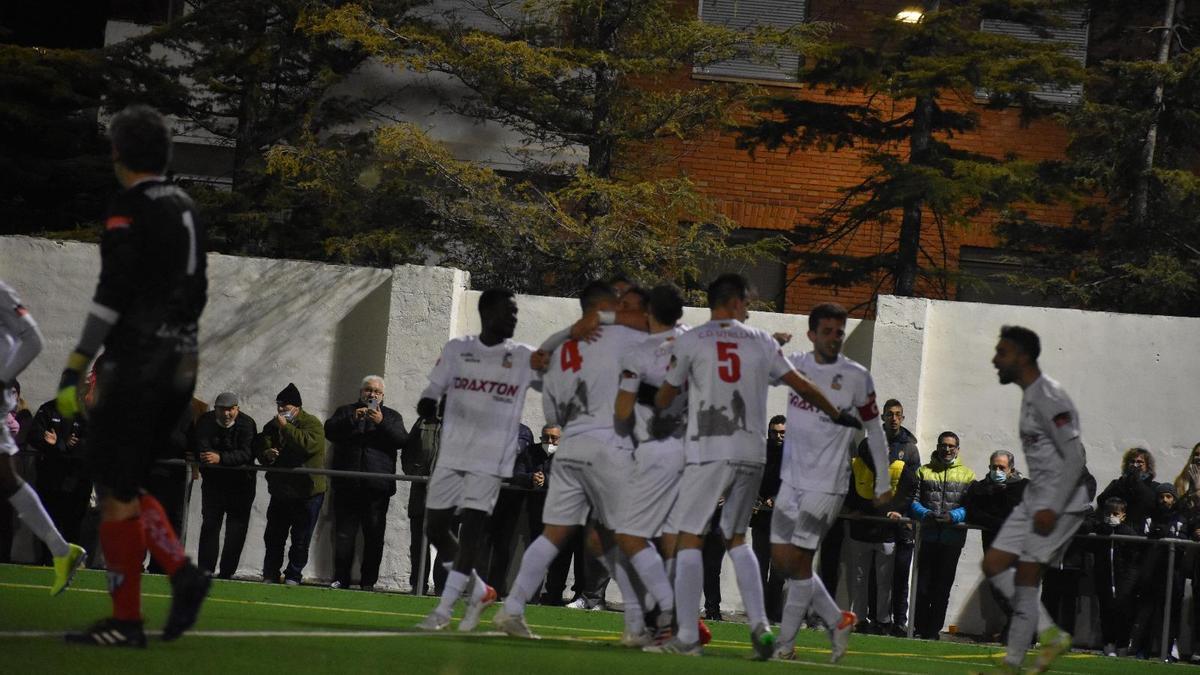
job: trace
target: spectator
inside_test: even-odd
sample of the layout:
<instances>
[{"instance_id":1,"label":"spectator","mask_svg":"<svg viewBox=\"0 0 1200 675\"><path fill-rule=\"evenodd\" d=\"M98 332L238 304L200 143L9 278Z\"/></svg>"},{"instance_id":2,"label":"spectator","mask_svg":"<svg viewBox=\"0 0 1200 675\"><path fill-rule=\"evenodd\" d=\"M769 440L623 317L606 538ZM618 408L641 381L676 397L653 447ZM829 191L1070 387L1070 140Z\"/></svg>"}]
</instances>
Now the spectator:
<instances>
[{"instance_id":1,"label":"spectator","mask_svg":"<svg viewBox=\"0 0 1200 675\"><path fill-rule=\"evenodd\" d=\"M1197 443L1192 449L1187 462L1173 482L1182 508L1188 511L1193 511L1200 507L1200 443Z\"/></svg>"},{"instance_id":2,"label":"spectator","mask_svg":"<svg viewBox=\"0 0 1200 675\"><path fill-rule=\"evenodd\" d=\"M898 636L906 636L909 616L909 596L910 576L914 547L914 526L909 522L897 526L893 580L891 614L893 622L893 633ZM884 403L882 420L889 447L889 462L900 460L915 473L922 464L916 438L903 424L905 417L902 403L896 399L890 399ZM909 514L909 504L900 513ZM872 593L875 586L871 584Z\"/></svg>"},{"instance_id":3,"label":"spectator","mask_svg":"<svg viewBox=\"0 0 1200 675\"><path fill-rule=\"evenodd\" d=\"M1128 649L1130 634L1130 617L1133 612L1133 601L1140 564L1145 548L1137 544L1123 543L1109 539L1089 541L1095 590L1100 610L1102 649L1105 656L1124 656ZM1112 497L1104 502L1102 509L1086 520L1080 534L1092 533L1106 537L1111 535L1134 536L1138 534L1126 521L1126 504L1122 498Z\"/></svg>"},{"instance_id":4,"label":"spectator","mask_svg":"<svg viewBox=\"0 0 1200 675\"><path fill-rule=\"evenodd\" d=\"M709 621L722 621L721 603L722 599L720 578L726 549L725 540L720 525L725 500L722 497L719 501L702 544L703 596L704 620Z\"/></svg>"},{"instance_id":5,"label":"spectator","mask_svg":"<svg viewBox=\"0 0 1200 675\"><path fill-rule=\"evenodd\" d=\"M958 561L965 541L966 530L949 526L966 520L966 509L961 505L967 489L975 480L975 473L959 461L960 444L959 437L953 431L944 431L939 435L935 453L931 461L920 468L918 494L911 507L913 517L921 521L922 550L917 566L918 581L914 615L916 632L923 639L938 640L945 618L949 595L955 579Z\"/></svg>"},{"instance_id":6,"label":"spectator","mask_svg":"<svg viewBox=\"0 0 1200 675\"><path fill-rule=\"evenodd\" d=\"M193 396L188 406L177 420L169 436L169 441L156 449L153 466L148 471L144 489L159 502L168 521L177 533L183 532L184 516L190 501L193 483L201 475L195 464L167 465L159 462L166 460L195 460L188 456L195 423L209 408L208 403ZM156 574L165 574L166 571L155 556L151 556L146 571Z\"/></svg>"},{"instance_id":7,"label":"spectator","mask_svg":"<svg viewBox=\"0 0 1200 675\"><path fill-rule=\"evenodd\" d=\"M265 550L263 576L266 583L278 583L283 562L283 550L290 531L291 540L287 566L282 576L288 585L299 585L308 559L310 541L326 493L326 478L322 475L285 472L271 472L266 476L270 495L264 539ZM302 409L301 393L292 382L276 396L277 415L265 424L258 438L257 458L263 465L287 468L325 468L325 443L320 420Z\"/></svg>"},{"instance_id":8,"label":"spectator","mask_svg":"<svg viewBox=\"0 0 1200 675\"><path fill-rule=\"evenodd\" d=\"M1148 450L1138 447L1127 449L1122 458L1122 475L1112 481L1097 498L1097 504L1103 505L1110 497L1119 497L1127 503L1127 522L1137 531L1142 532L1146 530L1148 520L1155 511L1157 485L1154 459Z\"/></svg>"},{"instance_id":9,"label":"spectator","mask_svg":"<svg viewBox=\"0 0 1200 675\"><path fill-rule=\"evenodd\" d=\"M215 398L214 410L204 413L197 421L192 436L191 451L201 466L202 484L202 517L197 558L200 568L217 573L218 552L220 556L219 578L229 579L237 572L249 524L250 514L255 496L257 479L255 472L233 468L253 465L253 443L258 431L256 422L248 415L240 411L238 395L226 391ZM219 544L223 520L225 528L224 548Z\"/></svg>"},{"instance_id":10,"label":"spectator","mask_svg":"<svg viewBox=\"0 0 1200 675\"><path fill-rule=\"evenodd\" d=\"M988 473L968 488L964 501L968 523L981 527L982 551L987 551L1007 517L1021 500L1028 481L1016 468L1014 455L1005 449L993 452L989 460ZM989 586L993 598L1006 617L1004 628L997 641L1004 642L1003 636L1007 634L1007 622L1012 613L1012 607L1004 595L994 588Z\"/></svg>"},{"instance_id":11,"label":"spectator","mask_svg":"<svg viewBox=\"0 0 1200 675\"><path fill-rule=\"evenodd\" d=\"M861 520L850 520L848 530L848 570L850 577L851 611L861 618L855 632L870 632L878 634L894 634L892 611L892 586L894 575L896 527L890 524ZM902 459L892 460L887 468L893 498L883 506L874 505L876 468L868 446L864 439L851 463L851 481L846 503L848 510L853 514L871 517L901 518L911 504L917 483L917 472ZM876 591L870 594L872 583ZM868 616L875 616L873 623Z\"/></svg>"},{"instance_id":12,"label":"spectator","mask_svg":"<svg viewBox=\"0 0 1200 675\"><path fill-rule=\"evenodd\" d=\"M450 562L439 552L436 563L432 565L434 587L432 592L428 584L431 565L429 544L424 536L425 508L427 482L411 482L407 506L410 528L410 586L415 594L420 587L426 595L440 595L448 570L446 563ZM440 438L442 408L438 407L437 417L419 417L410 430L401 455L402 469L405 475L426 477L430 475L438 454Z\"/></svg>"},{"instance_id":13,"label":"spectator","mask_svg":"<svg viewBox=\"0 0 1200 675\"><path fill-rule=\"evenodd\" d=\"M490 558L487 569L487 578L500 598L507 595L509 570L513 559L517 554L517 542L521 515L525 512L526 491L522 489L501 489L489 523L489 554L484 559ZM525 424L520 424L518 430L517 450L513 476L505 482L517 488L533 488L533 476L527 472L529 451L534 444L532 431Z\"/></svg>"},{"instance_id":14,"label":"spectator","mask_svg":"<svg viewBox=\"0 0 1200 675\"><path fill-rule=\"evenodd\" d=\"M377 582L383 551L387 513L391 498L396 493L396 483L392 477L396 472L397 454L407 439L407 432L400 412L383 405L385 386L383 377L370 374L362 379L358 401L338 407L324 426L325 437L331 444L331 469L386 474L382 479L333 477L331 481L334 522L334 588L349 588L357 538L360 530L364 539L358 584L364 590L372 590Z\"/></svg>"},{"instance_id":15,"label":"spectator","mask_svg":"<svg viewBox=\"0 0 1200 675\"><path fill-rule=\"evenodd\" d=\"M1134 618L1130 633L1130 648L1140 658L1148 658L1151 653L1160 653L1162 647L1156 644L1162 635L1163 603L1169 583L1172 589L1171 598L1183 598L1182 551L1175 550L1174 575L1169 578L1167 572L1169 558L1172 554L1166 545L1148 546L1141 562ZM1154 510L1146 520L1144 535L1151 539L1183 538L1188 527L1177 508L1175 488L1172 483L1160 483L1155 488L1156 497ZM1174 643L1178 633L1181 602L1172 602L1168 633L1170 660L1179 658Z\"/></svg>"},{"instance_id":16,"label":"spectator","mask_svg":"<svg viewBox=\"0 0 1200 675\"><path fill-rule=\"evenodd\" d=\"M77 415L73 420L66 420L58 411L56 400L52 399L41 405L34 416L28 436L28 446L37 452L35 488L52 520L67 541L78 542L82 540L82 524L87 514L92 490L92 483L84 459L84 441L86 434L86 417ZM42 545L39 557L41 564L49 564L51 558L48 550Z\"/></svg>"},{"instance_id":17,"label":"spectator","mask_svg":"<svg viewBox=\"0 0 1200 675\"><path fill-rule=\"evenodd\" d=\"M983 552L989 548L1000 527L1021 499L1028 481L1016 468L1014 455L1006 450L999 450L991 454L987 476L971 484L967 491L963 504L966 510L967 522L982 527L981 537Z\"/></svg>"},{"instance_id":18,"label":"spectator","mask_svg":"<svg viewBox=\"0 0 1200 675\"><path fill-rule=\"evenodd\" d=\"M780 623L782 615L784 576L771 568L770 522L774 511L774 501L780 488L783 446L786 428L786 415L775 415L769 422L768 426L766 462L760 487L759 496L750 520L752 545L759 563L764 593L765 606L768 619L773 623Z\"/></svg>"}]
</instances>

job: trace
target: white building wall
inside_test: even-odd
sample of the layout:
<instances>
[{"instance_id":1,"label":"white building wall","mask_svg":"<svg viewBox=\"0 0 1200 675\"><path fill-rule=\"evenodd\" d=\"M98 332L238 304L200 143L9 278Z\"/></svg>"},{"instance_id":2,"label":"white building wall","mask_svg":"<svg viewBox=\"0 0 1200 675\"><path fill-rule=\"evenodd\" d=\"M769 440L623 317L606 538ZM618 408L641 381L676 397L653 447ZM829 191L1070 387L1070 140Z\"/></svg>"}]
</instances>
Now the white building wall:
<instances>
[{"instance_id":1,"label":"white building wall","mask_svg":"<svg viewBox=\"0 0 1200 675\"><path fill-rule=\"evenodd\" d=\"M1136 443L1150 447L1158 460L1160 481L1173 478L1200 434L1191 421L1200 365L1193 346L1200 320L884 297L874 321L851 321L845 352L873 369L881 401L894 396L906 403L906 425L917 435L926 460L941 429L955 430L962 437L963 461L981 475L993 449L1012 449L1025 469L1017 438L1018 388L998 385L990 360L1001 325L1022 324L1039 332L1043 341L1042 367L1064 385L1079 409L1091 467L1102 487L1117 474L1122 450ZM263 423L273 412L273 395L291 380L301 389L307 410L324 419L336 406L353 400L362 375L382 372L387 380L387 403L401 412L409 424L427 373L447 338L478 331L477 292L468 290L469 276L458 270L411 266L384 270L210 254L210 302L202 323L202 366L197 395L209 401L226 388L242 393L244 411ZM22 377L26 399L35 407L53 395L61 365L77 339L99 269L95 245L0 236L0 276L18 289L47 336L47 348ZM516 339L535 344L579 315L576 300L522 295ZM394 588L406 586L408 562L407 484L402 483L392 505L381 583ZM978 580L979 538L972 534L964 551L947 621L969 632L980 625L978 607L969 597ZM260 572L267 491L262 479L240 572L249 576ZM795 335L788 349L808 349L806 317L755 312L751 324ZM313 580L330 577L332 543L325 515L314 540L308 574ZM542 423L540 396L530 393L523 420L536 432ZM192 498L186 546L194 554L198 533L199 495ZM741 608L731 569L723 575L725 609ZM785 393L773 390L769 413L785 412ZM694 326L706 320L707 310L688 308L684 320Z\"/></svg>"}]
</instances>

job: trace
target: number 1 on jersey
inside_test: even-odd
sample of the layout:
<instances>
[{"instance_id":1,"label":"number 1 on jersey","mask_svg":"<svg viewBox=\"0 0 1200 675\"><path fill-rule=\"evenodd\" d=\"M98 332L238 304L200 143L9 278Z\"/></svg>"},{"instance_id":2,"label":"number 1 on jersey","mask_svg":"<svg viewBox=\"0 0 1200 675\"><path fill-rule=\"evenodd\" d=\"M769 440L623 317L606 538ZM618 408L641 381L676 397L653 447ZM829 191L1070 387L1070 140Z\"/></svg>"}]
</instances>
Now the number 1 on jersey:
<instances>
[{"instance_id":1,"label":"number 1 on jersey","mask_svg":"<svg viewBox=\"0 0 1200 675\"><path fill-rule=\"evenodd\" d=\"M579 351L578 342L575 340L569 340L563 344L560 353L560 367L565 372L578 372L581 368L583 359Z\"/></svg>"},{"instance_id":2,"label":"number 1 on jersey","mask_svg":"<svg viewBox=\"0 0 1200 675\"><path fill-rule=\"evenodd\" d=\"M728 383L736 382L740 380L740 359L736 352L738 344L731 342L716 342L718 361L721 364L718 369L718 374L721 380Z\"/></svg>"}]
</instances>

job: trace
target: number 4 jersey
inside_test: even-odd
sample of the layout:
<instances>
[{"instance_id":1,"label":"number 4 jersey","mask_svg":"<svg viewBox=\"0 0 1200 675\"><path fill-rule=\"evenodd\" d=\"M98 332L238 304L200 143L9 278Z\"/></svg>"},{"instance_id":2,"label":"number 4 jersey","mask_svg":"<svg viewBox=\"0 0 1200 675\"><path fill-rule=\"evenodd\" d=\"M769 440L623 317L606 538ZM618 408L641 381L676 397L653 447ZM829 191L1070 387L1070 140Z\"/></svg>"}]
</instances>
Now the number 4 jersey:
<instances>
[{"instance_id":1,"label":"number 4 jersey","mask_svg":"<svg viewBox=\"0 0 1200 675\"><path fill-rule=\"evenodd\" d=\"M529 363L534 347L508 340L489 347L481 343L476 334L453 339L444 346L441 356L429 376L430 384L420 396L437 400L445 394L446 402L437 463L446 468L504 477L511 477L516 457L518 430L528 387L537 375Z\"/></svg>"},{"instance_id":2,"label":"number 4 jersey","mask_svg":"<svg viewBox=\"0 0 1200 675\"><path fill-rule=\"evenodd\" d=\"M688 385L688 430L685 439L687 463L729 460L765 463L766 457L767 397L768 388L792 369L773 337L761 329L750 327L736 320L712 320L681 335L675 340L674 357L665 381L678 389L686 381Z\"/></svg>"}]
</instances>

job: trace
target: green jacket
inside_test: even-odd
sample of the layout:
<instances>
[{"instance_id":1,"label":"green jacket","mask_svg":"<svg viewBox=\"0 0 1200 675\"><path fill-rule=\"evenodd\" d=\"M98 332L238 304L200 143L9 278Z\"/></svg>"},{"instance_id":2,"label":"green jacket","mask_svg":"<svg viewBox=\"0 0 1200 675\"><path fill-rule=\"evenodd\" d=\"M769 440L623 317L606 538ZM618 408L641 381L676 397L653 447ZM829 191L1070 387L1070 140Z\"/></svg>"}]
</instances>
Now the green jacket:
<instances>
[{"instance_id":1,"label":"green jacket","mask_svg":"<svg viewBox=\"0 0 1200 675\"><path fill-rule=\"evenodd\" d=\"M256 441L256 455L260 463L267 466L288 467L324 468L326 448L322 421L301 409L291 422L281 427L275 417L265 424ZM305 498L326 492L326 477L322 475L290 474L279 472L267 472L268 487L270 495L285 498ZM276 448L281 452L273 463L265 459L264 454L268 448Z\"/></svg>"}]
</instances>

